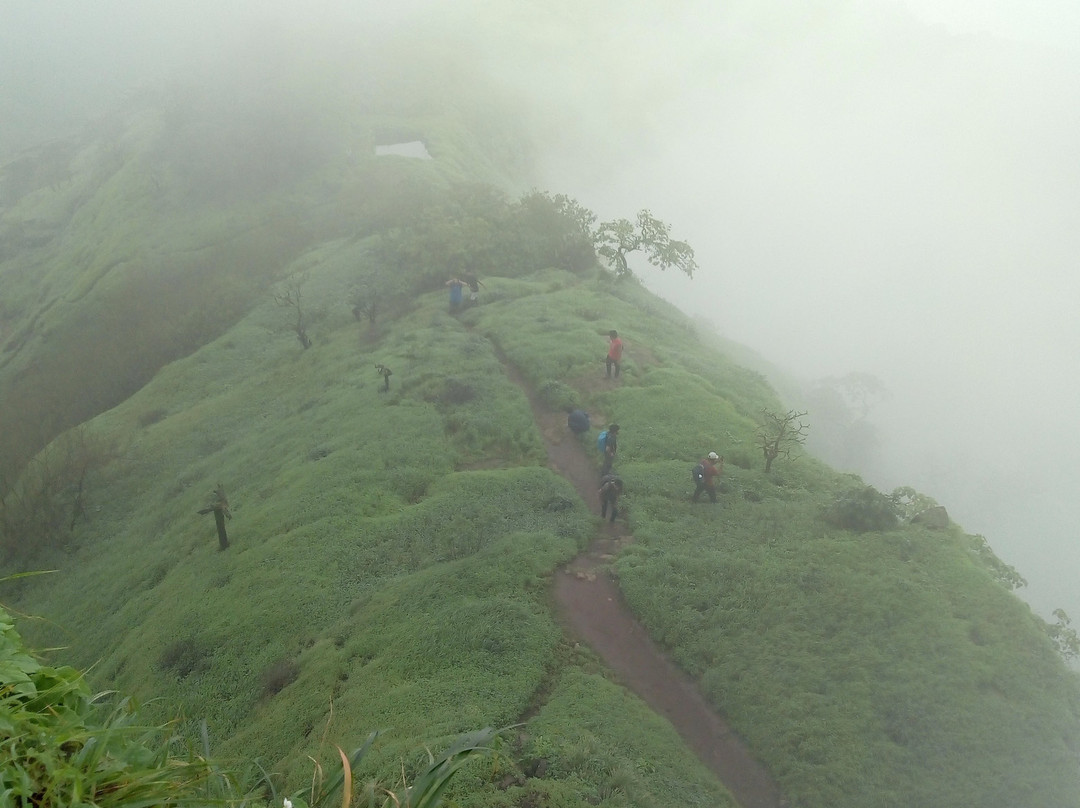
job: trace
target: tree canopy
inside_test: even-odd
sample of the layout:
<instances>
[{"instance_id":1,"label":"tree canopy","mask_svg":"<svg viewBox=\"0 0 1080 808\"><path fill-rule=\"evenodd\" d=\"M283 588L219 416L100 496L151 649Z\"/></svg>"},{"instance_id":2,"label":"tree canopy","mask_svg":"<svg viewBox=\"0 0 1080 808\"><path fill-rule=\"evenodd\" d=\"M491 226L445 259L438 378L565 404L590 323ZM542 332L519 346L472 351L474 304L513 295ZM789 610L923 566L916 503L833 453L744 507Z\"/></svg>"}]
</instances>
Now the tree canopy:
<instances>
[{"instance_id":1,"label":"tree canopy","mask_svg":"<svg viewBox=\"0 0 1080 808\"><path fill-rule=\"evenodd\" d=\"M681 270L691 277L697 268L693 249L688 243L670 238L670 225L653 216L646 208L638 213L635 223L624 218L601 223L593 233L593 239L597 252L609 260L619 277L631 274L627 261L627 254L640 251L644 252L649 263L663 270L674 268Z\"/></svg>"}]
</instances>

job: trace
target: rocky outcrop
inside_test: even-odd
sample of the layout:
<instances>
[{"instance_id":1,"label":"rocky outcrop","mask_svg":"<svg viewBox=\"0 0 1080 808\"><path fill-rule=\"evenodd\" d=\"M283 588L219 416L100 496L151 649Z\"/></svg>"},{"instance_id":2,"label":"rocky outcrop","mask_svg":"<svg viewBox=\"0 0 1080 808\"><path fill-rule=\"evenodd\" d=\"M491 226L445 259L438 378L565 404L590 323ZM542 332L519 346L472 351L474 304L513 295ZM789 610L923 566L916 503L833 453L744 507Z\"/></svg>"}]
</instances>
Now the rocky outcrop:
<instances>
[{"instance_id":1,"label":"rocky outcrop","mask_svg":"<svg viewBox=\"0 0 1080 808\"><path fill-rule=\"evenodd\" d=\"M911 518L911 523L922 525L931 529L945 529L952 524L945 507L939 505L922 511Z\"/></svg>"}]
</instances>

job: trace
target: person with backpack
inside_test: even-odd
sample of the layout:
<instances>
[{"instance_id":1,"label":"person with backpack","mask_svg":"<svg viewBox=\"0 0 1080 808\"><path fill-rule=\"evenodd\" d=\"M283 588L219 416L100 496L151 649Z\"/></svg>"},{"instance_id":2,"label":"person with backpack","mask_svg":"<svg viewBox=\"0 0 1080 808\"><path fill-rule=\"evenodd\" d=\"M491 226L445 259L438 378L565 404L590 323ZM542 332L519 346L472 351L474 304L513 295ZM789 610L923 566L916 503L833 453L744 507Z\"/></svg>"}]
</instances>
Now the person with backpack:
<instances>
[{"instance_id":1,"label":"person with backpack","mask_svg":"<svg viewBox=\"0 0 1080 808\"><path fill-rule=\"evenodd\" d=\"M618 499L623 490L623 481L616 475L612 474L608 474L601 478L601 485L599 491L601 507L601 519L607 517L607 511L610 505L610 522L613 523L617 517L617 509Z\"/></svg>"},{"instance_id":2,"label":"person with backpack","mask_svg":"<svg viewBox=\"0 0 1080 808\"><path fill-rule=\"evenodd\" d=\"M603 460L601 470L601 476L605 475L609 473L611 469L617 449L617 443L619 428L618 423L613 423L598 436L598 447L603 454Z\"/></svg>"},{"instance_id":3,"label":"person with backpack","mask_svg":"<svg viewBox=\"0 0 1080 808\"><path fill-rule=\"evenodd\" d=\"M588 414L584 411L580 409L573 409L568 412L567 423L569 429L576 434L580 435L590 430L590 419Z\"/></svg>"},{"instance_id":4,"label":"person with backpack","mask_svg":"<svg viewBox=\"0 0 1080 808\"><path fill-rule=\"evenodd\" d=\"M611 378L613 368L615 378L619 378L623 348L623 344L616 330L609 331L609 350L606 359L607 378Z\"/></svg>"},{"instance_id":5,"label":"person with backpack","mask_svg":"<svg viewBox=\"0 0 1080 808\"><path fill-rule=\"evenodd\" d=\"M479 288L485 285L473 274L467 274L462 279L469 288L470 290L470 295L469 299L470 305L474 305L478 303Z\"/></svg>"},{"instance_id":6,"label":"person with backpack","mask_svg":"<svg viewBox=\"0 0 1080 808\"><path fill-rule=\"evenodd\" d=\"M383 377L384 383L383 392L388 392L390 388L390 384L389 379L392 374L392 369L380 363L375 365L378 374Z\"/></svg>"},{"instance_id":7,"label":"person with backpack","mask_svg":"<svg viewBox=\"0 0 1080 808\"><path fill-rule=\"evenodd\" d=\"M723 458L713 451L706 456L692 469L692 475L696 488L691 501L697 503L700 496L704 491L709 495L711 502L716 503L717 499L715 479L723 473Z\"/></svg>"},{"instance_id":8,"label":"person with backpack","mask_svg":"<svg viewBox=\"0 0 1080 808\"><path fill-rule=\"evenodd\" d=\"M450 313L455 313L462 307L463 299L463 290L466 284L466 282L455 277L449 280L446 284L449 289L449 307Z\"/></svg>"}]
</instances>

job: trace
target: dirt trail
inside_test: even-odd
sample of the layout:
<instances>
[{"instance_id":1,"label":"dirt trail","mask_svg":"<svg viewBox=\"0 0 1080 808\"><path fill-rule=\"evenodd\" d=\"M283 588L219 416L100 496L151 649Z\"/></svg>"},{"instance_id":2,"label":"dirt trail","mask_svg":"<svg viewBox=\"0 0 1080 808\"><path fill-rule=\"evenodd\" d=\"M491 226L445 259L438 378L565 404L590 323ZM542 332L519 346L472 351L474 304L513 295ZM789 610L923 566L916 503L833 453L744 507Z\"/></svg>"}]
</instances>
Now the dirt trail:
<instances>
[{"instance_id":1,"label":"dirt trail","mask_svg":"<svg viewBox=\"0 0 1080 808\"><path fill-rule=\"evenodd\" d=\"M627 687L668 720L703 763L715 773L743 808L782 808L786 803L766 770L750 754L745 745L708 704L692 680L665 657L627 607L608 565L622 547L632 541L619 523L604 524L585 552L555 573L554 594L566 631L591 647ZM530 386L504 357L500 356L509 377L525 391L546 445L550 467L568 479L593 512L599 513L598 471L587 449L567 428L565 413L551 413L541 404Z\"/></svg>"}]
</instances>

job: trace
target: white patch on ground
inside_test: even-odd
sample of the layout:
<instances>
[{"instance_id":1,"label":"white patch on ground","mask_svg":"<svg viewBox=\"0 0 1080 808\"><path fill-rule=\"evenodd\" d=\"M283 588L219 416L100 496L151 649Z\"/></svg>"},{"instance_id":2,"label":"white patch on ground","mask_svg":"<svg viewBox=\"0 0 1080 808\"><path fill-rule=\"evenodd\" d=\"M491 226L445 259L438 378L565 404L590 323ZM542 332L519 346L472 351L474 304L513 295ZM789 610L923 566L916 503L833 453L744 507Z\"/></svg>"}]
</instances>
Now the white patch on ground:
<instances>
[{"instance_id":1,"label":"white patch on ground","mask_svg":"<svg viewBox=\"0 0 1080 808\"><path fill-rule=\"evenodd\" d=\"M375 146L375 152L376 156L392 155L418 159L432 159L425 145L422 141L412 141L408 142Z\"/></svg>"}]
</instances>

